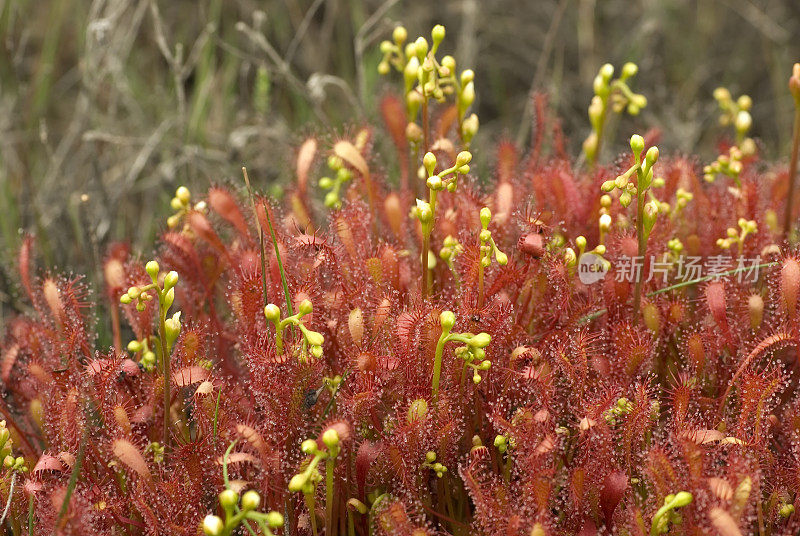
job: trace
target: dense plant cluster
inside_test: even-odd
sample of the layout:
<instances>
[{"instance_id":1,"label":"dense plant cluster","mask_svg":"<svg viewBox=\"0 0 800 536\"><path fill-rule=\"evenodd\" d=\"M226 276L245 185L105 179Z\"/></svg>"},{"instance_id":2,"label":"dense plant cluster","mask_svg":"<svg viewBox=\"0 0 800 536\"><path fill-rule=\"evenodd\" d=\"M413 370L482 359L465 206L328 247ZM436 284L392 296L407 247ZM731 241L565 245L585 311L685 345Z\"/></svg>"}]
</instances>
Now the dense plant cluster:
<instances>
[{"instance_id":1,"label":"dense plant cluster","mask_svg":"<svg viewBox=\"0 0 800 536\"><path fill-rule=\"evenodd\" d=\"M761 162L735 102L737 140L722 143L720 162L737 153L735 181L689 157L658 155L655 132L631 138L631 150L607 166L596 160L603 124L594 105L592 166L576 163L566 154L558 121L548 115L545 98L536 96L535 142L523 155L506 141L497 145L492 176L481 183L469 172L478 117L471 114L473 72L457 72L453 57L435 58L445 28L435 27L430 48L423 37L410 42L401 28L383 46L382 74L395 67L404 77L404 92L381 101L385 130L397 149L396 162L372 149L382 130L357 128L329 145L310 137L297 149L295 186L281 207L243 187L213 186L198 201L185 187L177 190L155 260L144 262L121 245L109 251L102 266L110 321L115 335L114 349L95 347L93 300L81 278L34 271L34 240L28 239L19 254L19 279L32 309L9 323L0 360L3 464L0 485L3 527L10 534L257 534L513 535L600 534L793 534L800 530L797 489L800 485L800 434L797 351L800 334L800 260L777 220L787 205L786 167ZM686 279L685 256L716 259L717 274ZM620 278L618 269L642 255L641 278ZM591 283L580 275L589 260L607 272ZM314 186L322 155L329 176ZM597 90L614 75L603 66ZM737 263L759 258L746 272ZM800 94L800 68L792 91Z\"/></svg>"}]
</instances>

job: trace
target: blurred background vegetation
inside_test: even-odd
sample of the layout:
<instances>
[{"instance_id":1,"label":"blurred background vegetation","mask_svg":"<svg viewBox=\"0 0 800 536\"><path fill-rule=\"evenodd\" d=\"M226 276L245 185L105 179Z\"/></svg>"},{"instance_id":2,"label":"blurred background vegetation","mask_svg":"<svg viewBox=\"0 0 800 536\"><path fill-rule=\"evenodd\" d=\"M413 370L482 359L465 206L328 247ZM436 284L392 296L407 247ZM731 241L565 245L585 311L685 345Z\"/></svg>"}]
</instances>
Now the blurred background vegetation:
<instances>
[{"instance_id":1,"label":"blurred background vegetation","mask_svg":"<svg viewBox=\"0 0 800 536\"><path fill-rule=\"evenodd\" d=\"M397 23L405 24L411 36L427 35L435 22L447 25L444 51L475 71L481 131L474 146L478 169L491 169L494 142L504 137L524 146L530 130L529 96L534 90L547 92L576 156L589 128L586 112L593 78L602 63L638 62L640 69L632 88L648 97L649 105L638 118L623 118L609 151L623 150L628 132L660 128L662 151L696 152L702 160L714 159L720 134L712 92L719 84L754 97L754 132L768 158L784 158L791 135L792 102L786 87L792 63L800 59L800 2L793 0L441 0L437 2L385 0L0 0L0 311L14 301L15 255L23 233L36 235L38 259L46 265L94 275L108 243L126 238L135 251L148 251L164 220L174 188L183 183L200 192L212 183L241 184L239 167L246 163L257 188L280 194L280 185L292 180L293 151L308 133L329 139L338 131L379 119L375 104L381 95L400 88L398 76L378 78L379 45Z\"/></svg>"}]
</instances>

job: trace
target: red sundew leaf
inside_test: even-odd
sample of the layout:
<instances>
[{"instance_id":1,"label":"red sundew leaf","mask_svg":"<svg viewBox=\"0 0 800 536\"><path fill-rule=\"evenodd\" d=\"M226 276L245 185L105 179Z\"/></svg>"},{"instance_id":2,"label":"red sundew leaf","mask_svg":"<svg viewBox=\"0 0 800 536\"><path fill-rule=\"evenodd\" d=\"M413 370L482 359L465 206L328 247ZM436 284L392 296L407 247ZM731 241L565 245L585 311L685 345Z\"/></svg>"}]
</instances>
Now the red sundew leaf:
<instances>
[{"instance_id":1,"label":"red sundew leaf","mask_svg":"<svg viewBox=\"0 0 800 536\"><path fill-rule=\"evenodd\" d=\"M70 468L74 466L76 459L75 455L69 452L60 452L57 457L61 461Z\"/></svg>"},{"instance_id":2,"label":"red sundew leaf","mask_svg":"<svg viewBox=\"0 0 800 536\"><path fill-rule=\"evenodd\" d=\"M244 424L237 424L236 427L237 432L258 451L262 458L267 459L268 451L267 445L263 438L256 430L249 426Z\"/></svg>"},{"instance_id":3,"label":"red sundew leaf","mask_svg":"<svg viewBox=\"0 0 800 536\"><path fill-rule=\"evenodd\" d=\"M66 468L63 462L55 456L44 454L39 459L31 472L35 474L46 471L64 472Z\"/></svg>"},{"instance_id":4,"label":"red sundew leaf","mask_svg":"<svg viewBox=\"0 0 800 536\"><path fill-rule=\"evenodd\" d=\"M123 439L117 439L112 444L112 449L114 454L123 464L136 473L142 478L147 481L151 481L152 476L145 460L138 448L128 441Z\"/></svg>"},{"instance_id":5,"label":"red sundew leaf","mask_svg":"<svg viewBox=\"0 0 800 536\"><path fill-rule=\"evenodd\" d=\"M214 387L212 382L206 380L201 383L196 390L194 394L197 396L203 395L207 395L212 393Z\"/></svg>"},{"instance_id":6,"label":"red sundew leaf","mask_svg":"<svg viewBox=\"0 0 800 536\"><path fill-rule=\"evenodd\" d=\"M173 383L180 387L185 387L200 382L205 381L209 375L209 371L199 366L189 366L174 372L172 377Z\"/></svg>"},{"instance_id":7,"label":"red sundew leaf","mask_svg":"<svg viewBox=\"0 0 800 536\"><path fill-rule=\"evenodd\" d=\"M369 169L366 161L356 147L350 142L346 140L338 141L334 146L334 153L343 160L352 166L363 176L367 179L369 178Z\"/></svg>"},{"instance_id":8,"label":"red sundew leaf","mask_svg":"<svg viewBox=\"0 0 800 536\"><path fill-rule=\"evenodd\" d=\"M730 500L733 496L733 489L728 481L724 479L715 477L709 477L707 480L710 490L720 499L724 501Z\"/></svg>"},{"instance_id":9,"label":"red sundew leaf","mask_svg":"<svg viewBox=\"0 0 800 536\"><path fill-rule=\"evenodd\" d=\"M720 441L726 437L722 432L712 429L699 429L697 430L687 431L680 434L681 438L699 445L707 444L713 442Z\"/></svg>"},{"instance_id":10,"label":"red sundew leaf","mask_svg":"<svg viewBox=\"0 0 800 536\"><path fill-rule=\"evenodd\" d=\"M728 326L726 312L726 296L724 283L720 282L712 282L706 288L705 293L707 305L715 321L724 332L728 335Z\"/></svg>"},{"instance_id":11,"label":"red sundew leaf","mask_svg":"<svg viewBox=\"0 0 800 536\"><path fill-rule=\"evenodd\" d=\"M374 443L369 441L364 441L360 446L357 453L355 466L356 476L356 480L359 496L363 500L366 496L366 479L372 464L376 460L380 450L378 446Z\"/></svg>"},{"instance_id":12,"label":"red sundew leaf","mask_svg":"<svg viewBox=\"0 0 800 536\"><path fill-rule=\"evenodd\" d=\"M709 519L720 535L721 536L742 536L742 533L732 516L726 511L718 507L712 507L708 515Z\"/></svg>"},{"instance_id":13,"label":"red sundew leaf","mask_svg":"<svg viewBox=\"0 0 800 536\"><path fill-rule=\"evenodd\" d=\"M614 512L624 495L628 487L628 478L624 473L617 471L608 474L605 478L603 484L603 489L600 496L600 505L603 511L606 526L610 528L613 526L613 516Z\"/></svg>"},{"instance_id":14,"label":"red sundew leaf","mask_svg":"<svg viewBox=\"0 0 800 536\"><path fill-rule=\"evenodd\" d=\"M19 353L19 346L16 343L8 348L2 353L2 357L0 363L0 376L4 383L8 383L11 373Z\"/></svg>"},{"instance_id":15,"label":"red sundew leaf","mask_svg":"<svg viewBox=\"0 0 800 536\"><path fill-rule=\"evenodd\" d=\"M299 149L296 162L296 171L299 191L305 192L307 187L308 178L317 150L318 145L316 139L308 137Z\"/></svg>"},{"instance_id":16,"label":"red sundew leaf","mask_svg":"<svg viewBox=\"0 0 800 536\"><path fill-rule=\"evenodd\" d=\"M534 451L534 455L536 456L547 453L551 451L555 448L555 444L553 436L548 435L540 442Z\"/></svg>"},{"instance_id":17,"label":"red sundew leaf","mask_svg":"<svg viewBox=\"0 0 800 536\"><path fill-rule=\"evenodd\" d=\"M595 524L591 519L587 517L584 522L583 526L577 536L595 536L599 533Z\"/></svg>"},{"instance_id":18,"label":"red sundew leaf","mask_svg":"<svg viewBox=\"0 0 800 536\"><path fill-rule=\"evenodd\" d=\"M132 423L143 423L152 417L153 411L153 405L148 404L139 408L135 411L130 419Z\"/></svg>"},{"instance_id":19,"label":"red sundew leaf","mask_svg":"<svg viewBox=\"0 0 800 536\"><path fill-rule=\"evenodd\" d=\"M242 452L232 452L228 457L228 464L249 463L257 463L258 459L250 453ZM224 463L224 459L221 455L217 460L217 462L220 466Z\"/></svg>"},{"instance_id":20,"label":"red sundew leaf","mask_svg":"<svg viewBox=\"0 0 800 536\"><path fill-rule=\"evenodd\" d=\"M249 231L248 226L245 218L234 198L226 189L216 187L209 190L207 197L209 206L218 214L235 228L243 236L249 236Z\"/></svg>"},{"instance_id":21,"label":"red sundew leaf","mask_svg":"<svg viewBox=\"0 0 800 536\"><path fill-rule=\"evenodd\" d=\"M20 277L23 287L28 295L29 299L33 302L34 298L30 276L32 251L33 247L33 238L29 236L26 236L19 251L18 261Z\"/></svg>"},{"instance_id":22,"label":"red sundew leaf","mask_svg":"<svg viewBox=\"0 0 800 536\"><path fill-rule=\"evenodd\" d=\"M191 211L187 218L190 226L196 234L224 256L227 256L227 251L223 243L218 235L213 229L208 219L201 212Z\"/></svg>"},{"instance_id":23,"label":"red sundew leaf","mask_svg":"<svg viewBox=\"0 0 800 536\"><path fill-rule=\"evenodd\" d=\"M44 487L42 483L38 481L31 479L27 479L24 484L23 488L28 496L32 496L41 491Z\"/></svg>"}]
</instances>

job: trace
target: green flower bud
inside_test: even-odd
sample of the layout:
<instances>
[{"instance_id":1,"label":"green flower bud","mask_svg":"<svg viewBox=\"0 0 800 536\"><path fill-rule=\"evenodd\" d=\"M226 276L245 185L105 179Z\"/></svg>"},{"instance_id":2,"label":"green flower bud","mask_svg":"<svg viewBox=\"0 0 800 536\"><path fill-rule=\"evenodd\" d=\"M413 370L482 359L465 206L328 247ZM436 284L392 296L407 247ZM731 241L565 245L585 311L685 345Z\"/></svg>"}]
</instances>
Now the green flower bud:
<instances>
[{"instance_id":1,"label":"green flower bud","mask_svg":"<svg viewBox=\"0 0 800 536\"><path fill-rule=\"evenodd\" d=\"M181 312L176 312L173 316L165 321L165 332L168 345L171 346L177 339L180 333L181 329L180 316Z\"/></svg>"},{"instance_id":2,"label":"green flower bud","mask_svg":"<svg viewBox=\"0 0 800 536\"><path fill-rule=\"evenodd\" d=\"M272 511L267 514L265 521L269 527L274 528L281 527L284 523L284 519L283 515L276 511Z\"/></svg>"},{"instance_id":3,"label":"green flower bud","mask_svg":"<svg viewBox=\"0 0 800 536\"><path fill-rule=\"evenodd\" d=\"M155 282L159 272L159 265L157 261L153 260L146 263L145 269L147 273L151 278Z\"/></svg>"},{"instance_id":4,"label":"green flower bud","mask_svg":"<svg viewBox=\"0 0 800 536\"><path fill-rule=\"evenodd\" d=\"M224 510L228 511L232 511L237 504L238 504L239 496L237 492L231 489L226 489L219 494L219 501Z\"/></svg>"},{"instance_id":5,"label":"green flower bud","mask_svg":"<svg viewBox=\"0 0 800 536\"><path fill-rule=\"evenodd\" d=\"M749 112L742 110L736 115L735 123L735 127L738 132L747 132L751 128L752 124L752 118Z\"/></svg>"},{"instance_id":6,"label":"green flower bud","mask_svg":"<svg viewBox=\"0 0 800 536\"><path fill-rule=\"evenodd\" d=\"M714 90L713 95L714 99L721 103L731 100L731 94L725 87L719 87Z\"/></svg>"},{"instance_id":7,"label":"green flower bud","mask_svg":"<svg viewBox=\"0 0 800 536\"><path fill-rule=\"evenodd\" d=\"M301 443L301 451L306 454L312 454L316 453L318 449L316 441L311 439L307 439Z\"/></svg>"},{"instance_id":8,"label":"green flower bud","mask_svg":"<svg viewBox=\"0 0 800 536\"><path fill-rule=\"evenodd\" d=\"M394 41L398 46L402 46L405 42L407 38L407 30L402 26L397 26L393 31L392 37Z\"/></svg>"},{"instance_id":9,"label":"green flower bud","mask_svg":"<svg viewBox=\"0 0 800 536\"><path fill-rule=\"evenodd\" d=\"M307 299L303 299L298 306L298 310L300 315L304 316L313 313L313 306L311 301Z\"/></svg>"},{"instance_id":10,"label":"green flower bud","mask_svg":"<svg viewBox=\"0 0 800 536\"><path fill-rule=\"evenodd\" d=\"M242 510L246 511L250 511L255 510L259 507L261 498L258 492L254 490L247 490L242 497L241 506Z\"/></svg>"},{"instance_id":11,"label":"green flower bud","mask_svg":"<svg viewBox=\"0 0 800 536\"><path fill-rule=\"evenodd\" d=\"M462 167L470 163L472 158L472 154L468 151L462 151L458 153L456 160L456 167Z\"/></svg>"},{"instance_id":12,"label":"green flower bud","mask_svg":"<svg viewBox=\"0 0 800 536\"><path fill-rule=\"evenodd\" d=\"M484 348L491 342L491 337L488 333L482 332L476 335L470 339L468 343L471 347Z\"/></svg>"},{"instance_id":13,"label":"green flower bud","mask_svg":"<svg viewBox=\"0 0 800 536\"><path fill-rule=\"evenodd\" d=\"M281 312L279 307L276 305L271 303L264 307L264 314L267 320L274 323L278 322L280 319Z\"/></svg>"},{"instance_id":14,"label":"green flower bud","mask_svg":"<svg viewBox=\"0 0 800 536\"><path fill-rule=\"evenodd\" d=\"M325 445L330 449L338 445L340 440L338 432L334 428L329 428L323 433L322 440Z\"/></svg>"},{"instance_id":15,"label":"green flower bud","mask_svg":"<svg viewBox=\"0 0 800 536\"><path fill-rule=\"evenodd\" d=\"M127 350L134 353L139 352L141 351L143 347L141 343L137 340L133 340L129 342L127 346Z\"/></svg>"},{"instance_id":16,"label":"green flower bud","mask_svg":"<svg viewBox=\"0 0 800 536\"><path fill-rule=\"evenodd\" d=\"M167 309L171 307L174 302L175 297L175 293L174 288L171 288L165 293L164 298L164 305ZM147 298L143 296L143 298L147 299Z\"/></svg>"},{"instance_id":17,"label":"green flower bud","mask_svg":"<svg viewBox=\"0 0 800 536\"><path fill-rule=\"evenodd\" d=\"M410 405L408 410L407 417L407 421L409 424L423 420L426 418L428 411L428 405L426 399L415 399Z\"/></svg>"},{"instance_id":18,"label":"green flower bud","mask_svg":"<svg viewBox=\"0 0 800 536\"><path fill-rule=\"evenodd\" d=\"M636 75L638 71L638 66L634 63L628 62L623 65L621 75L623 79L627 79Z\"/></svg>"},{"instance_id":19,"label":"green flower bud","mask_svg":"<svg viewBox=\"0 0 800 536\"><path fill-rule=\"evenodd\" d=\"M475 99L475 91L473 82L469 82L463 86L459 99L460 109L464 111L472 105Z\"/></svg>"},{"instance_id":20,"label":"green flower bud","mask_svg":"<svg viewBox=\"0 0 800 536\"><path fill-rule=\"evenodd\" d=\"M440 315L440 323L444 332L449 333L454 326L456 319L454 314L452 311L444 310Z\"/></svg>"},{"instance_id":21,"label":"green flower bud","mask_svg":"<svg viewBox=\"0 0 800 536\"><path fill-rule=\"evenodd\" d=\"M179 201L185 205L189 204L191 198L190 191L185 186L181 186L176 189L175 196Z\"/></svg>"},{"instance_id":22,"label":"green flower bud","mask_svg":"<svg viewBox=\"0 0 800 536\"><path fill-rule=\"evenodd\" d=\"M420 36L415 42L415 52L416 56L420 62L427 56L429 48L428 42L424 37Z\"/></svg>"},{"instance_id":23,"label":"green flower bud","mask_svg":"<svg viewBox=\"0 0 800 536\"><path fill-rule=\"evenodd\" d=\"M442 42L445 37L445 27L442 25L437 25L433 27L431 33L433 45L436 48Z\"/></svg>"},{"instance_id":24,"label":"green flower bud","mask_svg":"<svg viewBox=\"0 0 800 536\"><path fill-rule=\"evenodd\" d=\"M652 167L657 161L659 157L659 149L655 146L651 146L648 150L646 154L646 163L647 167Z\"/></svg>"},{"instance_id":25,"label":"green flower bud","mask_svg":"<svg viewBox=\"0 0 800 536\"><path fill-rule=\"evenodd\" d=\"M423 158L423 165L429 176L433 175L437 162L435 155L431 152L427 152Z\"/></svg>"},{"instance_id":26,"label":"green flower bud","mask_svg":"<svg viewBox=\"0 0 800 536\"><path fill-rule=\"evenodd\" d=\"M632 150L635 155L639 155L644 149L644 139L639 134L634 134L630 140L630 146Z\"/></svg>"},{"instance_id":27,"label":"green flower bud","mask_svg":"<svg viewBox=\"0 0 800 536\"><path fill-rule=\"evenodd\" d=\"M165 289L169 289L176 286L180 277L176 271L170 271L165 277L164 282Z\"/></svg>"},{"instance_id":28,"label":"green flower bud","mask_svg":"<svg viewBox=\"0 0 800 536\"><path fill-rule=\"evenodd\" d=\"M737 105L739 109L745 111L749 111L752 107L753 103L751 97L745 94L740 96L737 100Z\"/></svg>"},{"instance_id":29,"label":"green flower bud","mask_svg":"<svg viewBox=\"0 0 800 536\"><path fill-rule=\"evenodd\" d=\"M442 179L437 174L428 178L426 182L427 187L432 190L439 191L443 189L444 185Z\"/></svg>"},{"instance_id":30,"label":"green flower bud","mask_svg":"<svg viewBox=\"0 0 800 536\"><path fill-rule=\"evenodd\" d=\"M301 473L293 476L290 481L288 485L289 491L294 492L302 491L309 478L305 475Z\"/></svg>"},{"instance_id":31,"label":"green flower bud","mask_svg":"<svg viewBox=\"0 0 800 536\"><path fill-rule=\"evenodd\" d=\"M682 491L675 494L675 495L671 502L673 503L675 508L683 507L689 505L693 500L693 496L690 492Z\"/></svg>"},{"instance_id":32,"label":"green flower bud","mask_svg":"<svg viewBox=\"0 0 800 536\"><path fill-rule=\"evenodd\" d=\"M454 58L449 55L445 55L442 59L440 63L442 67L448 71L448 75L454 73L456 68L456 62Z\"/></svg>"},{"instance_id":33,"label":"green flower bud","mask_svg":"<svg viewBox=\"0 0 800 536\"><path fill-rule=\"evenodd\" d=\"M219 536L223 534L224 526L222 519L217 516L213 515L207 515L204 519L202 527L204 533L208 536Z\"/></svg>"},{"instance_id":34,"label":"green flower bud","mask_svg":"<svg viewBox=\"0 0 800 536\"><path fill-rule=\"evenodd\" d=\"M491 221L492 214L490 209L487 207L485 207L480 210L480 220L482 225L485 230L488 226Z\"/></svg>"}]
</instances>

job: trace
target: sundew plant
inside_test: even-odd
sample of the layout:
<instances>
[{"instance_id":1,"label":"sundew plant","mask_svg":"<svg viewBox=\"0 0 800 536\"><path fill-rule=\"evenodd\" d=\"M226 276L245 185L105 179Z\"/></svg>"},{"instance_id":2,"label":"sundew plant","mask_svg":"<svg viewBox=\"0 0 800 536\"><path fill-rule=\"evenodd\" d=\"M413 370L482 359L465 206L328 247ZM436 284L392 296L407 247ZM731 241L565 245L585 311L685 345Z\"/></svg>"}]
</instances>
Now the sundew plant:
<instances>
[{"instance_id":1,"label":"sundew plant","mask_svg":"<svg viewBox=\"0 0 800 536\"><path fill-rule=\"evenodd\" d=\"M593 90L582 154L569 155L565 135L542 94L531 97L535 120L531 145L521 152L508 140L482 140L475 104L478 73L440 50L447 31L439 25L416 39L399 25L379 44L377 70L392 89L379 99L380 123L355 123L332 138L320 130L296 145L292 183L279 202L260 191L255 176L223 177L203 192L177 187L153 249L137 253L117 243L101 261L102 288L92 288L84 277L39 266L36 237L26 235L14 265L25 312L7 321L0 357L0 530L9 535L303 535L507 535L787 535L800 533L800 365L800 260L795 179L800 141L800 63L787 70L788 92L796 110L790 165L764 161L750 131L758 102L723 88L706 97L719 108L719 155L714 161L658 151L658 132L631 133L628 120L648 107L647 96L636 93L637 65L603 65L587 86ZM615 147L615 132L630 147L609 162L600 148ZM113 333L113 347L98 343L98 325ZM476 162L492 163L480 175Z\"/></svg>"}]
</instances>

